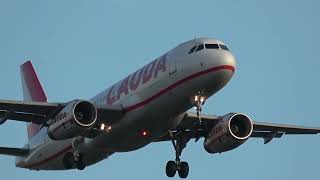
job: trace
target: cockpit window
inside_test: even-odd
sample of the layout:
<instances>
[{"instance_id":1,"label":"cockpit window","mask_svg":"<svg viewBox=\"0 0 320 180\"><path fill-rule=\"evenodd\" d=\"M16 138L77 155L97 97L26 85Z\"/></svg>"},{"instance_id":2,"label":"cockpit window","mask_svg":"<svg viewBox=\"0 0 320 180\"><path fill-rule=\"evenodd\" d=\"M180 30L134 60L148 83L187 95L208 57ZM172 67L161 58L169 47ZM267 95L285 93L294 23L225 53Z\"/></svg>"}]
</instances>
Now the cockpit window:
<instances>
[{"instance_id":1,"label":"cockpit window","mask_svg":"<svg viewBox=\"0 0 320 180\"><path fill-rule=\"evenodd\" d=\"M218 44L205 44L206 49L219 49L219 48Z\"/></svg>"},{"instance_id":2,"label":"cockpit window","mask_svg":"<svg viewBox=\"0 0 320 180\"><path fill-rule=\"evenodd\" d=\"M229 51L229 48L228 50L227 46L221 44L219 45L221 48L222 49Z\"/></svg>"},{"instance_id":3,"label":"cockpit window","mask_svg":"<svg viewBox=\"0 0 320 180\"><path fill-rule=\"evenodd\" d=\"M196 52L201 50L204 49L204 45L202 44L198 46L195 51Z\"/></svg>"},{"instance_id":4,"label":"cockpit window","mask_svg":"<svg viewBox=\"0 0 320 180\"><path fill-rule=\"evenodd\" d=\"M195 46L191 48L189 52L189 54L193 53L197 46Z\"/></svg>"},{"instance_id":5,"label":"cockpit window","mask_svg":"<svg viewBox=\"0 0 320 180\"><path fill-rule=\"evenodd\" d=\"M199 45L193 46L188 53L189 54L191 54L199 51L205 48L206 49L220 49L220 48L224 50L229 51L229 49L227 48L228 47L222 44L201 44Z\"/></svg>"}]
</instances>

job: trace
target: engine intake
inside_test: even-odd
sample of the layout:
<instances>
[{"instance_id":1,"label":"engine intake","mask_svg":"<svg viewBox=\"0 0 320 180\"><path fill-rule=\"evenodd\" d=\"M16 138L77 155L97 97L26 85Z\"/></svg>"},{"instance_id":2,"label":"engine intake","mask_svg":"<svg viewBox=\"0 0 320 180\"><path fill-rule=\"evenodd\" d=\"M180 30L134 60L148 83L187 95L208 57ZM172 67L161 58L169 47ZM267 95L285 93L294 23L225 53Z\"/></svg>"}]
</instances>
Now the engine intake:
<instances>
[{"instance_id":1,"label":"engine intake","mask_svg":"<svg viewBox=\"0 0 320 180\"><path fill-rule=\"evenodd\" d=\"M241 139L247 139L251 134L253 129L253 125L249 117L243 114L235 114L230 118L229 123L229 131L234 138Z\"/></svg>"},{"instance_id":2,"label":"engine intake","mask_svg":"<svg viewBox=\"0 0 320 180\"><path fill-rule=\"evenodd\" d=\"M247 115L239 113L231 113L222 117L221 121L212 128L209 132L204 142L204 146L205 150L209 153L219 153L231 150L236 148L242 144L251 136L253 129L253 124L249 117Z\"/></svg>"},{"instance_id":3,"label":"engine intake","mask_svg":"<svg viewBox=\"0 0 320 180\"><path fill-rule=\"evenodd\" d=\"M87 101L80 101L76 104L75 105L73 111L75 121L80 125L85 127L93 125L95 122L97 117L97 113L96 109L93 104Z\"/></svg>"}]
</instances>

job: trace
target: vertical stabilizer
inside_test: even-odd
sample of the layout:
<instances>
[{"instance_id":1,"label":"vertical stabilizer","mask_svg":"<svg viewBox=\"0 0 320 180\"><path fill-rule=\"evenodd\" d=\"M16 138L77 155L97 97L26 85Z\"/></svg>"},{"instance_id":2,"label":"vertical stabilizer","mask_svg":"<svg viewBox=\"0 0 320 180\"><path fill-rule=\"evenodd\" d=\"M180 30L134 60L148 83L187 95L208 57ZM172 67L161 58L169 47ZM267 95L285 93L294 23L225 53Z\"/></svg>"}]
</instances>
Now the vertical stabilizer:
<instances>
[{"instance_id":1,"label":"vertical stabilizer","mask_svg":"<svg viewBox=\"0 0 320 180\"><path fill-rule=\"evenodd\" d=\"M29 61L28 61L26 62L20 66L20 70L21 76L22 86L24 101L46 102L47 102L47 98L45 94L38 78L31 62ZM32 138L39 130L41 126L33 123L28 123L27 128L28 135L28 139Z\"/></svg>"}]
</instances>

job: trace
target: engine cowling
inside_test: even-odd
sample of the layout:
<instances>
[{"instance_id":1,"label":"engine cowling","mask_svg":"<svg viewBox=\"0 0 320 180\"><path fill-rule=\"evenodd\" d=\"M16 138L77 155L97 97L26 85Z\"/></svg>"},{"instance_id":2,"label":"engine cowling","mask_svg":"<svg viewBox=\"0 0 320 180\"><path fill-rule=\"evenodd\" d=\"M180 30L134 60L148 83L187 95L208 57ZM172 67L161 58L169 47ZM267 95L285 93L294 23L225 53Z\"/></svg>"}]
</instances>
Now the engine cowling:
<instances>
[{"instance_id":1,"label":"engine cowling","mask_svg":"<svg viewBox=\"0 0 320 180\"><path fill-rule=\"evenodd\" d=\"M236 148L242 144L251 136L253 129L253 124L251 120L247 115L239 113L231 113L224 116L223 117L221 121L210 130L204 142L204 147L207 152L212 154L215 153L219 153L228 151Z\"/></svg>"},{"instance_id":2,"label":"engine cowling","mask_svg":"<svg viewBox=\"0 0 320 180\"><path fill-rule=\"evenodd\" d=\"M48 128L48 133L49 137L55 140L61 140L71 138L78 136L82 134L86 131L90 129L95 125L97 118L97 110L95 106L91 102L79 100L75 100L71 102L52 119L52 123Z\"/></svg>"}]
</instances>

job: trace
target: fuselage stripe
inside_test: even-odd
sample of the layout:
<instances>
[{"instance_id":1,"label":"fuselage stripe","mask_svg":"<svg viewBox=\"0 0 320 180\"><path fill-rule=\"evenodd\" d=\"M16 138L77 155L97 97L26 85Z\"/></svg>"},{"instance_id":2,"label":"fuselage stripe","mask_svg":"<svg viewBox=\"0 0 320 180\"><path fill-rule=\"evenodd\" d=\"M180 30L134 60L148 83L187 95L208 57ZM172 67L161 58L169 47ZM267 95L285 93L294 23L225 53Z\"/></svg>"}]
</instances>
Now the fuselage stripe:
<instances>
[{"instance_id":1,"label":"fuselage stripe","mask_svg":"<svg viewBox=\"0 0 320 180\"><path fill-rule=\"evenodd\" d=\"M233 66L227 65L222 65L224 66L219 66L215 67L202 71L199 72L186 77L174 83L166 88L165 88L156 94L145 100L134 105L123 108L125 113L132 111L141 107L148 104L154 100L158 98L169 91L184 83L188 81L196 78L206 74L212 72L220 70L231 70L234 74L235 69Z\"/></svg>"},{"instance_id":2,"label":"fuselage stripe","mask_svg":"<svg viewBox=\"0 0 320 180\"><path fill-rule=\"evenodd\" d=\"M25 166L25 168L27 168L31 169L38 166L42 165L58 157L68 151L71 150L72 146L73 145L69 145L67 146L61 150L59 151L55 154L45 159L35 163Z\"/></svg>"}]
</instances>

